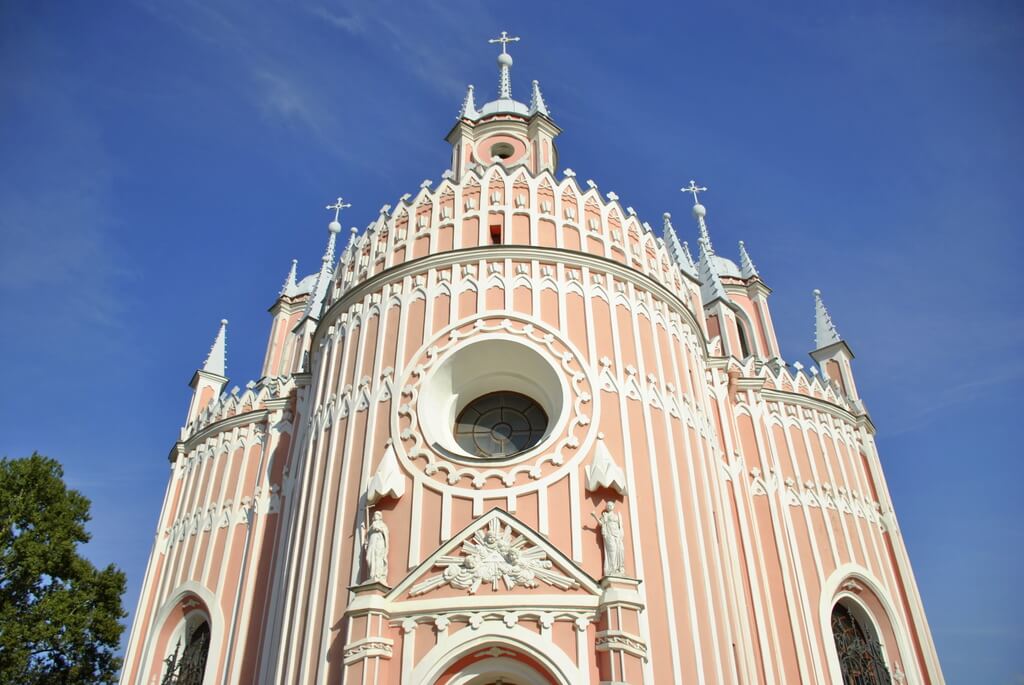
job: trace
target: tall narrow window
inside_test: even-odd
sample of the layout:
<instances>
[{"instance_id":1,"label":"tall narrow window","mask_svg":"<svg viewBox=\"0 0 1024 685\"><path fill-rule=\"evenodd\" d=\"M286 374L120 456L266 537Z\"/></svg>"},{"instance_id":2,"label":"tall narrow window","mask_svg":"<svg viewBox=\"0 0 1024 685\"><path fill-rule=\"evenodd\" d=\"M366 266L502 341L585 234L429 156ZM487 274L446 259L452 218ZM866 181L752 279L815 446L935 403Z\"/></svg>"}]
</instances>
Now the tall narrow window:
<instances>
[{"instance_id":1,"label":"tall narrow window","mask_svg":"<svg viewBox=\"0 0 1024 685\"><path fill-rule=\"evenodd\" d=\"M745 359L750 356L750 349L747 337L743 323L737 318L737 327L738 335L741 351L742 359Z\"/></svg>"},{"instance_id":2,"label":"tall narrow window","mask_svg":"<svg viewBox=\"0 0 1024 685\"><path fill-rule=\"evenodd\" d=\"M209 650L210 636L209 622L205 621L190 631L183 649L180 641L174 652L165 660L166 670L160 685L202 685Z\"/></svg>"},{"instance_id":3,"label":"tall narrow window","mask_svg":"<svg viewBox=\"0 0 1024 685\"><path fill-rule=\"evenodd\" d=\"M831 617L831 625L843 679L844 685L891 685L891 677L886 666L879 641L869 632L867 627L857 620L847 607L838 603L833 609Z\"/></svg>"},{"instance_id":4,"label":"tall narrow window","mask_svg":"<svg viewBox=\"0 0 1024 685\"><path fill-rule=\"evenodd\" d=\"M490 231L491 243L497 245L502 243L502 227L500 224L490 225Z\"/></svg>"}]
</instances>

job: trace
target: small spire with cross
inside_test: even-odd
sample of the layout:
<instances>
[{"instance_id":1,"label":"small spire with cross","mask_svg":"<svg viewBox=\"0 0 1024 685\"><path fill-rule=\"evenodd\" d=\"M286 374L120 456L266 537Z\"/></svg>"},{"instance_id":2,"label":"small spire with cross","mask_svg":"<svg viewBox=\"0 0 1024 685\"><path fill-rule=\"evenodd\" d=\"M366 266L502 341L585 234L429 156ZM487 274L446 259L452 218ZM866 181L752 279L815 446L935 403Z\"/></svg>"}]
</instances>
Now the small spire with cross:
<instances>
[{"instance_id":1,"label":"small spire with cross","mask_svg":"<svg viewBox=\"0 0 1024 685\"><path fill-rule=\"evenodd\" d=\"M507 44L511 42L517 42L522 39L519 37L509 37L506 31L502 31L500 37L493 39L488 39L490 44L500 43L502 48L502 54L507 54Z\"/></svg>"},{"instance_id":2,"label":"small spire with cross","mask_svg":"<svg viewBox=\"0 0 1024 685\"><path fill-rule=\"evenodd\" d=\"M694 202L695 206L700 205L698 193L708 191L707 187L697 186L696 182L691 179L689 183L689 186L681 188L681 192L688 192L692 194L694 198Z\"/></svg>"},{"instance_id":3,"label":"small spire with cross","mask_svg":"<svg viewBox=\"0 0 1024 685\"><path fill-rule=\"evenodd\" d=\"M335 215L332 224L338 224L338 230L333 232L337 233L340 229L340 224L339 220L340 212L343 209L351 207L351 204L344 202L342 197L339 196L334 204L325 206L327 210L335 210Z\"/></svg>"},{"instance_id":4,"label":"small spire with cross","mask_svg":"<svg viewBox=\"0 0 1024 685\"><path fill-rule=\"evenodd\" d=\"M498 56L497 60L499 67L499 99L511 99L511 90L510 69L513 63L512 57L507 52L507 45L511 42L518 42L521 37L509 37L506 31L502 31L500 37L488 40L490 44L501 43L502 52Z\"/></svg>"}]
</instances>

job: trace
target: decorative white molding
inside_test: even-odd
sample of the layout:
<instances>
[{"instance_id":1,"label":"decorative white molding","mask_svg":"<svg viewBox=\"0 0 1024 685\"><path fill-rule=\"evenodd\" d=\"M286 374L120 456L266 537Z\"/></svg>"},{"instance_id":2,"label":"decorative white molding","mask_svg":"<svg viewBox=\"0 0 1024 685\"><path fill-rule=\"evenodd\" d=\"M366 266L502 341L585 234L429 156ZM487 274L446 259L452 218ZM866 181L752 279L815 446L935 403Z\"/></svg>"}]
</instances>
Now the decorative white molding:
<instances>
[{"instance_id":1,"label":"decorative white molding","mask_svg":"<svg viewBox=\"0 0 1024 685\"><path fill-rule=\"evenodd\" d=\"M624 651L647 661L649 656L647 646L640 637L620 630L605 630L596 632L595 651L602 652L613 650Z\"/></svg>"},{"instance_id":2,"label":"decorative white molding","mask_svg":"<svg viewBox=\"0 0 1024 685\"><path fill-rule=\"evenodd\" d=\"M392 441L388 440L384 454L377 470L367 485L366 496L368 504L374 504L380 499L385 497L400 498L405 494L406 478L399 467Z\"/></svg>"},{"instance_id":3,"label":"decorative white molding","mask_svg":"<svg viewBox=\"0 0 1024 685\"><path fill-rule=\"evenodd\" d=\"M343 653L343 662L346 666L360 660L371 657L378 657L386 659L392 658L393 654L393 640L381 637L367 637L355 641L345 646Z\"/></svg>"},{"instance_id":4,"label":"decorative white molding","mask_svg":"<svg viewBox=\"0 0 1024 685\"><path fill-rule=\"evenodd\" d=\"M599 433L595 444L594 453L591 464L585 467L586 487L586 492L593 492L601 488L609 488L622 495L627 494L626 476L623 470L615 462L603 439L603 434Z\"/></svg>"}]
</instances>

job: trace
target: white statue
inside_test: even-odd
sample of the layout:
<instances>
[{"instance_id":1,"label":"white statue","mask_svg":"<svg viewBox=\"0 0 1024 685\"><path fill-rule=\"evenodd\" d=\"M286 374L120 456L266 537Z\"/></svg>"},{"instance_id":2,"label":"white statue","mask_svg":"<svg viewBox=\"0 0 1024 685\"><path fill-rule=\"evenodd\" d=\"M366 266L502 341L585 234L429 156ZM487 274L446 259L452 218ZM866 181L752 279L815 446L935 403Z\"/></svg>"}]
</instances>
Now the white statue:
<instances>
[{"instance_id":1,"label":"white statue","mask_svg":"<svg viewBox=\"0 0 1024 685\"><path fill-rule=\"evenodd\" d=\"M368 572L369 580L386 584L388 571L388 560L389 532L387 526L384 522L382 513L378 511L373 513L373 520L369 527L363 521L363 544Z\"/></svg>"},{"instance_id":2,"label":"white statue","mask_svg":"<svg viewBox=\"0 0 1024 685\"><path fill-rule=\"evenodd\" d=\"M625 568L624 532L621 515L614 511L615 507L615 501L608 501L605 510L599 517L592 512L592 514L600 526L604 545L604 575L624 575Z\"/></svg>"}]
</instances>

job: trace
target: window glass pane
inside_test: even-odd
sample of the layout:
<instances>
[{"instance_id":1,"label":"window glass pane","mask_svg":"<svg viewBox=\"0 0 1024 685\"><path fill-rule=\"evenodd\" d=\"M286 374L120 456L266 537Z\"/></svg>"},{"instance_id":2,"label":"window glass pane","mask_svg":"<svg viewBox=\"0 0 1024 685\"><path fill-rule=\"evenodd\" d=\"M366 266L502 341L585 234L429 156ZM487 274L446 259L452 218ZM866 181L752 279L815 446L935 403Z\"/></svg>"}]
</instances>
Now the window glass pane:
<instances>
[{"instance_id":1,"label":"window glass pane","mask_svg":"<svg viewBox=\"0 0 1024 685\"><path fill-rule=\"evenodd\" d=\"M484 458L500 458L510 456L533 447L541 440L547 427L547 416L541 407L529 397L514 392L495 392L472 400L460 413L453 428L457 444L468 453Z\"/></svg>"}]
</instances>

